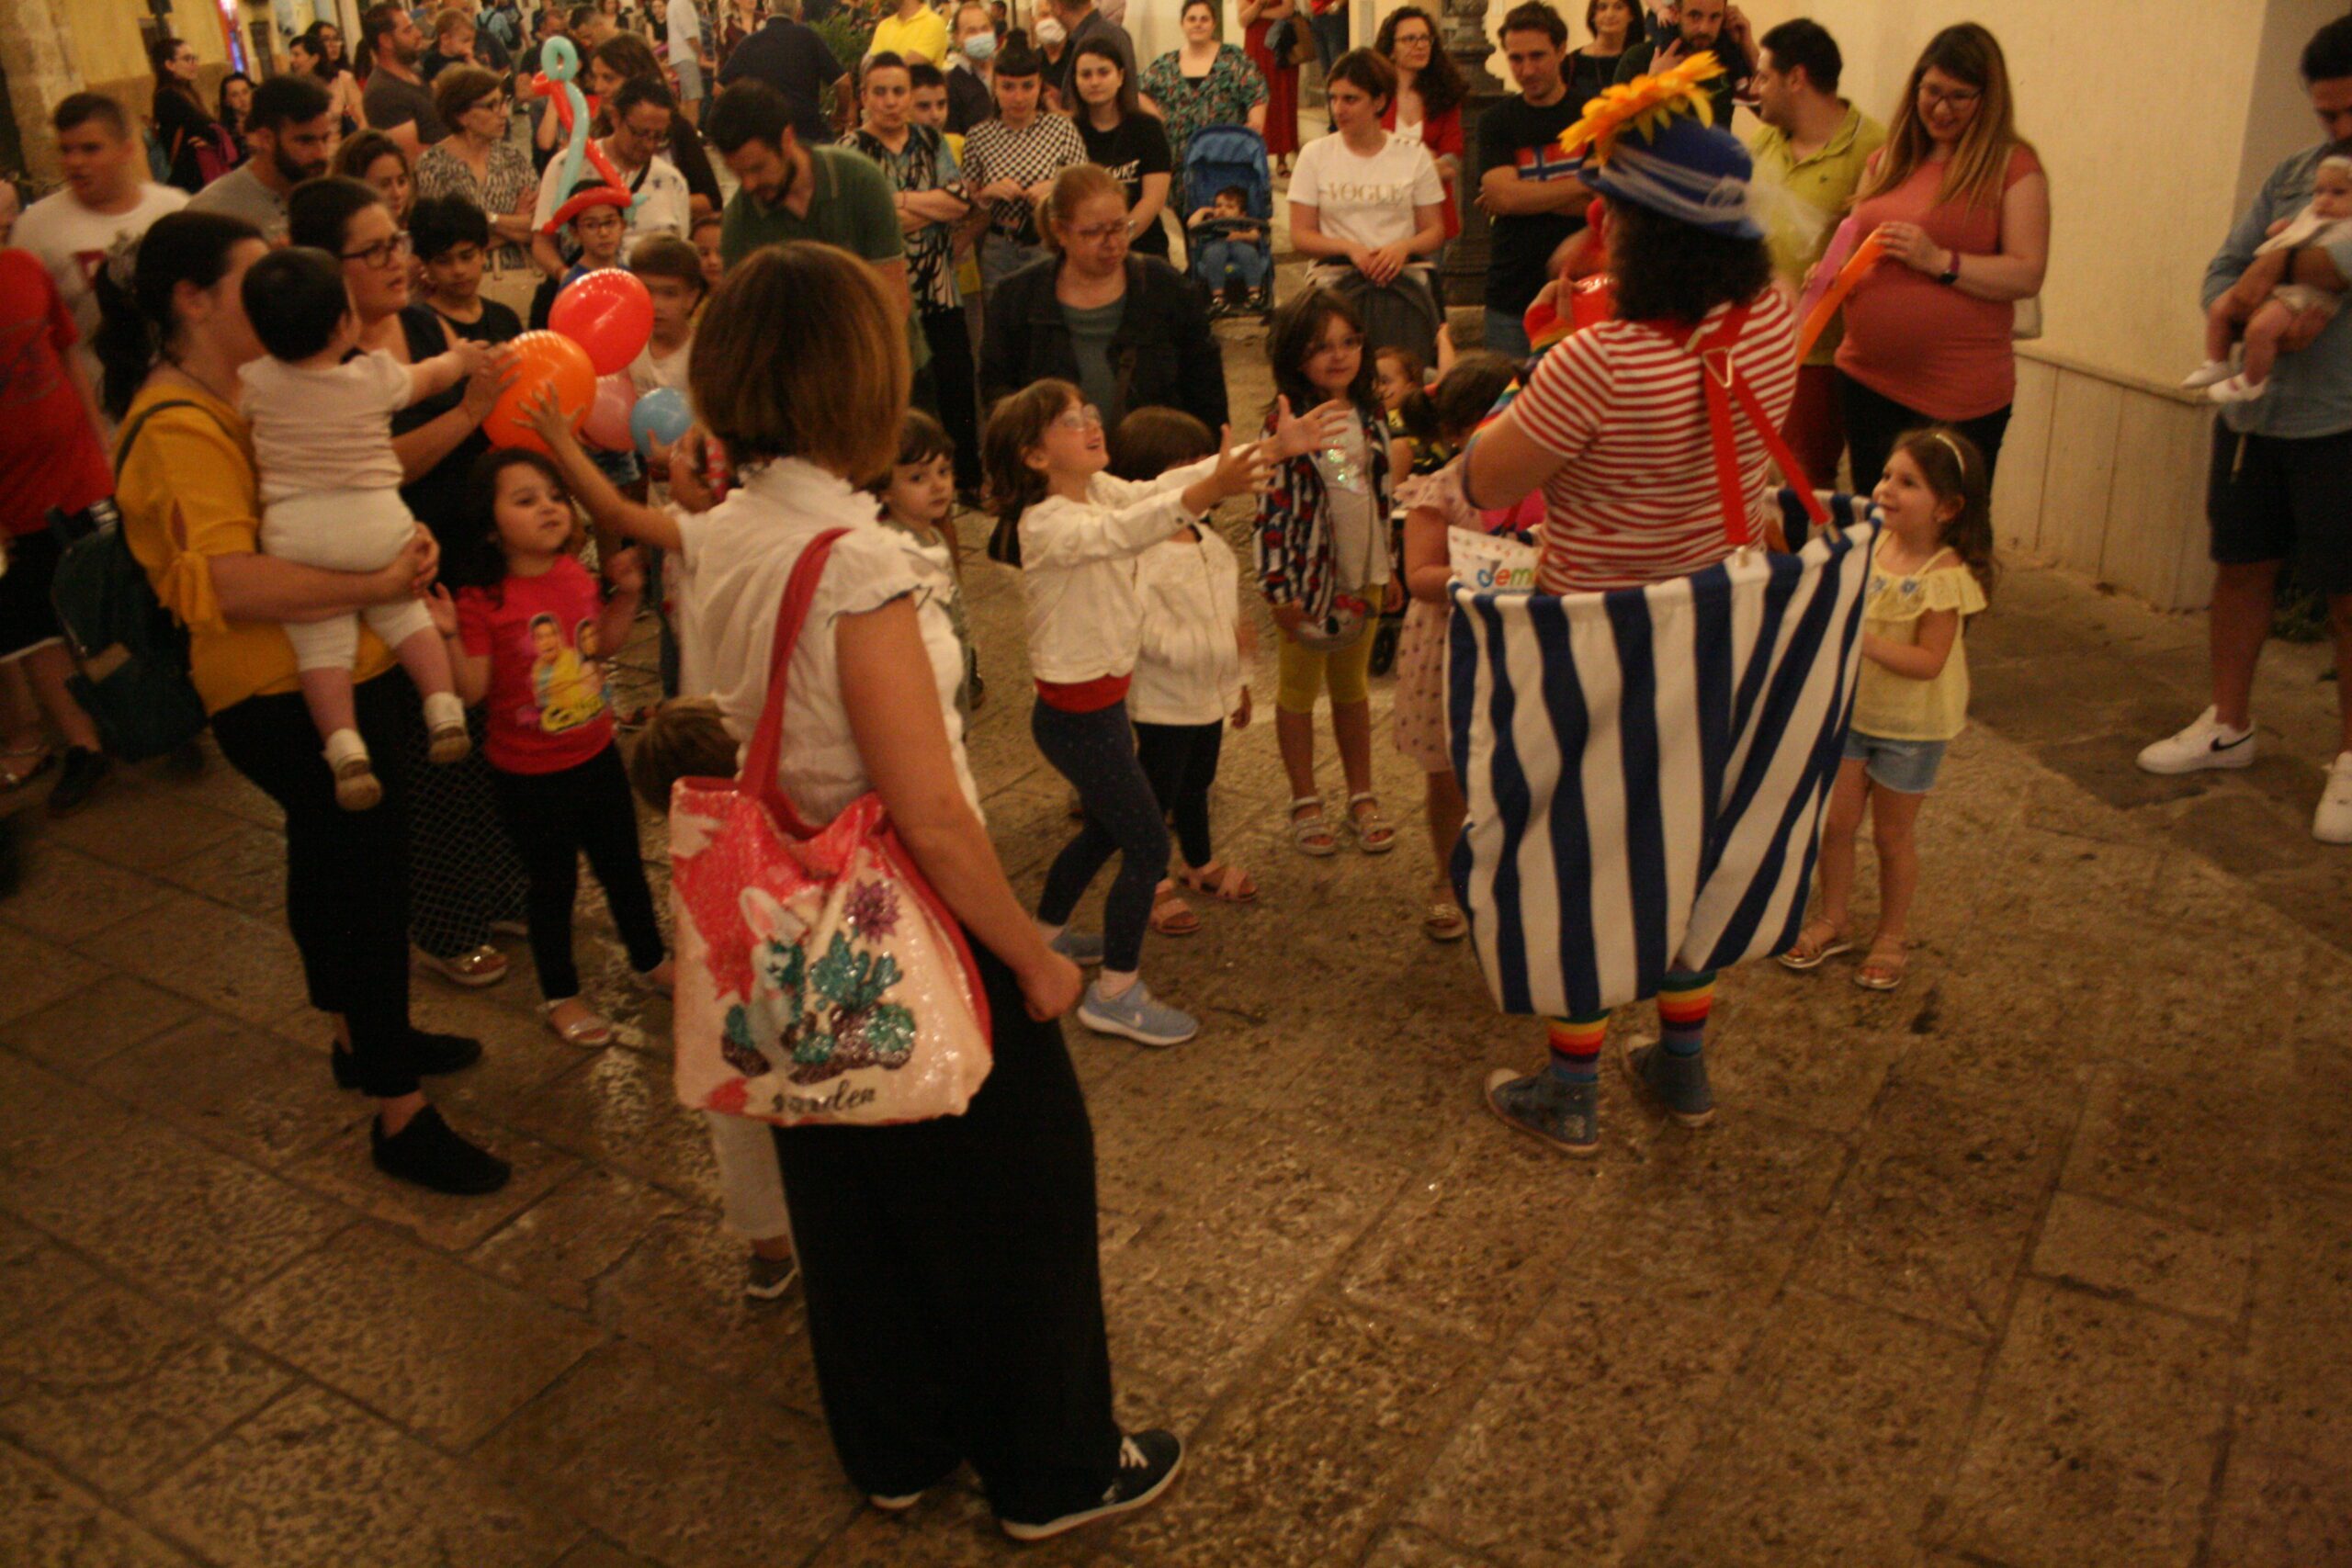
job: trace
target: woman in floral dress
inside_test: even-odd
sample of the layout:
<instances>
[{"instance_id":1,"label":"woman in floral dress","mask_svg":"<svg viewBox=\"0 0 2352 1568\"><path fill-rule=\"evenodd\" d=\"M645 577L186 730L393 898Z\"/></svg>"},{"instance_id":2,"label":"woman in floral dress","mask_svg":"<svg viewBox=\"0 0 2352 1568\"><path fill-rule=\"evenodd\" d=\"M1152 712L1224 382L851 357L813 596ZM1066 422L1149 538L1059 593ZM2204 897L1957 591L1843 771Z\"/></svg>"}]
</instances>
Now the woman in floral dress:
<instances>
[{"instance_id":1,"label":"woman in floral dress","mask_svg":"<svg viewBox=\"0 0 2352 1568\"><path fill-rule=\"evenodd\" d=\"M1182 190L1182 164L1193 134L1208 125L1244 125L1264 136L1267 132L1269 92L1264 75L1243 50L1218 39L1219 17L1214 0L1186 0L1180 18L1186 42L1154 60L1139 78L1140 90L1159 107L1177 168L1177 190L1170 205L1181 215L1205 202L1212 192L1194 196Z\"/></svg>"}]
</instances>

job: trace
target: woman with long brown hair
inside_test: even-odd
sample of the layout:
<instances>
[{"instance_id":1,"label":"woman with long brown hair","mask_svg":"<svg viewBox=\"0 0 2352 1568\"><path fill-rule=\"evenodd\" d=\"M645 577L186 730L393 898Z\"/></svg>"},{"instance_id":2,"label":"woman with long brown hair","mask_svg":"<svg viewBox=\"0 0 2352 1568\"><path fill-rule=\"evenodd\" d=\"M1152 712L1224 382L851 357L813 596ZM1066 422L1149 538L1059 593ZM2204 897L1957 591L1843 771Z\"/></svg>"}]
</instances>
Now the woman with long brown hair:
<instances>
[{"instance_id":1,"label":"woman with long brown hair","mask_svg":"<svg viewBox=\"0 0 2352 1568\"><path fill-rule=\"evenodd\" d=\"M1947 28L1929 41L1908 78L1884 147L1874 154L1857 194L1854 216L1862 230L1877 234L1889 259L1868 273L1844 305L1845 339L1837 355L1841 405L1857 489L1876 483L1896 438L1906 430L1932 423L1950 423L1973 442L1995 470L2015 390L2013 337L2017 303L2040 292L2048 256L2051 219L2049 185L2034 148L2018 133L2005 56L1993 34L1972 22Z\"/></svg>"},{"instance_id":2,"label":"woman with long brown hair","mask_svg":"<svg viewBox=\"0 0 2352 1568\"><path fill-rule=\"evenodd\" d=\"M1374 49L1396 69L1396 88L1381 118L1381 125L1401 141L1422 145L1438 167L1444 193L1445 238L1448 243L1461 231L1456 186L1465 151L1461 112L1466 88L1455 62L1442 49L1435 19L1421 6L1406 5L1390 13L1381 26Z\"/></svg>"},{"instance_id":3,"label":"woman with long brown hair","mask_svg":"<svg viewBox=\"0 0 2352 1568\"><path fill-rule=\"evenodd\" d=\"M157 39L149 51L154 77L152 118L169 162L167 183L192 194L201 190L210 178L226 170L229 149L218 125L200 99L196 87L199 66L195 51L187 42L167 37ZM219 166L207 168L208 161Z\"/></svg>"}]
</instances>

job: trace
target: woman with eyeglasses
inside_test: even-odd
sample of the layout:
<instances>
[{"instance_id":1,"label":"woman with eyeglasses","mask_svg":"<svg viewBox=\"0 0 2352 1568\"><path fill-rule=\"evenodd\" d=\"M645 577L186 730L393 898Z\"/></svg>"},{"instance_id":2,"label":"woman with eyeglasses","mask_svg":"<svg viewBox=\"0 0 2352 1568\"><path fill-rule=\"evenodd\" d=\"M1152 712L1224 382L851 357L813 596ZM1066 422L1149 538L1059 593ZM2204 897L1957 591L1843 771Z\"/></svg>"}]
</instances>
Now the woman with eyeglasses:
<instances>
[{"instance_id":1,"label":"woman with eyeglasses","mask_svg":"<svg viewBox=\"0 0 2352 1568\"><path fill-rule=\"evenodd\" d=\"M486 735L479 710L470 716L474 752L457 765L426 766L421 726L402 763L409 775L411 863L410 932L424 964L454 984L469 987L493 985L505 976L509 961L491 942L493 922L522 921L527 878L498 818L482 748ZM337 255L360 323L359 352L386 351L401 364L413 364L455 347L458 335L427 305L412 301L412 243L383 197L369 184L334 177L299 186L288 200L289 242ZM417 401L393 417L394 447L403 466L402 501L436 537L460 516L467 474L489 445L480 424L512 377L479 375L440 394Z\"/></svg>"},{"instance_id":2,"label":"woman with eyeglasses","mask_svg":"<svg viewBox=\"0 0 2352 1568\"><path fill-rule=\"evenodd\" d=\"M1875 484L1898 437L1911 428L1951 424L1974 443L1992 473L2009 419L2016 379L2013 343L2018 302L2038 295L2046 267L2052 220L2048 181L2034 149L2017 131L2006 59L1995 36L1976 24L1961 24L1936 34L1915 66L1892 119L1888 141L1867 164L1852 214L1860 231L1877 234L1888 258L1867 273L1843 306L1844 338L1836 356L1842 412L1857 488Z\"/></svg>"},{"instance_id":3,"label":"woman with eyeglasses","mask_svg":"<svg viewBox=\"0 0 2352 1568\"><path fill-rule=\"evenodd\" d=\"M303 35L289 45L289 61L294 70L309 70L329 91L341 134L348 138L365 123L363 90L346 61L342 33L333 24L316 21Z\"/></svg>"},{"instance_id":4,"label":"woman with eyeglasses","mask_svg":"<svg viewBox=\"0 0 2352 1568\"><path fill-rule=\"evenodd\" d=\"M1042 215L1049 255L1003 279L989 296L982 344L981 385L983 407L1041 378L1073 381L1113 428L1133 409L1149 406L1181 407L1214 431L1227 422L1227 401L1222 362L1199 290L1163 259L1129 254L1126 194L1110 174L1093 164L1080 164L1056 175Z\"/></svg>"},{"instance_id":5,"label":"woman with eyeglasses","mask_svg":"<svg viewBox=\"0 0 2352 1568\"><path fill-rule=\"evenodd\" d=\"M690 232L693 212L692 195L681 173L662 153L670 143L673 126L681 121L674 96L661 81L636 76L622 83L605 106L610 129L596 143L634 198L622 209L627 232L621 254L624 261L639 238L665 233L683 240ZM562 183L566 159L553 159L541 175L534 214L533 257L546 276L560 279L571 265L557 236L545 231L571 192Z\"/></svg>"},{"instance_id":6,"label":"woman with eyeglasses","mask_svg":"<svg viewBox=\"0 0 2352 1568\"><path fill-rule=\"evenodd\" d=\"M195 51L186 42L167 37L158 39L150 51L154 81L151 116L169 162L168 183L193 195L224 170L228 150L218 125L195 89L200 67Z\"/></svg>"},{"instance_id":7,"label":"woman with eyeglasses","mask_svg":"<svg viewBox=\"0 0 2352 1568\"><path fill-rule=\"evenodd\" d=\"M501 76L482 67L459 65L443 71L432 83L436 109L453 134L427 149L417 160L413 178L419 197L460 197L476 207L489 219L493 244L484 259L482 293L521 313L539 280L527 257L537 179L527 156L508 139L512 103Z\"/></svg>"},{"instance_id":8,"label":"woman with eyeglasses","mask_svg":"<svg viewBox=\"0 0 2352 1568\"><path fill-rule=\"evenodd\" d=\"M423 733L414 690L379 641L365 637L353 680L357 726L378 756L385 796L373 811L349 813L336 807L332 774L316 747L283 622L307 613L339 613L411 596L434 580L439 551L425 533L385 571L327 571L259 553L259 478L238 402L240 368L262 354L240 295L244 270L270 252L257 230L218 213L177 212L156 220L132 254L105 268L96 285L103 312L96 338L108 410L123 421L116 492L124 538L164 605L188 631L190 672L225 759L284 809L286 832L286 923L300 951L311 1004L332 1018L334 1080L375 1100L370 1143L376 1165L389 1175L451 1194L486 1193L506 1182L508 1165L450 1128L425 1099L422 1078L469 1066L481 1055L479 1041L416 1031L409 1018L407 731ZM367 197L379 230L390 231L382 206Z\"/></svg>"},{"instance_id":9,"label":"woman with eyeglasses","mask_svg":"<svg viewBox=\"0 0 2352 1568\"><path fill-rule=\"evenodd\" d=\"M597 46L587 57L584 69L589 92L608 104L627 80L644 79L670 85L669 75L646 39L633 33L621 33ZM673 117L664 153L686 181L694 214L718 213L725 202L707 148L694 121L680 114ZM600 116L594 128L598 135L610 132L610 118Z\"/></svg>"}]
</instances>

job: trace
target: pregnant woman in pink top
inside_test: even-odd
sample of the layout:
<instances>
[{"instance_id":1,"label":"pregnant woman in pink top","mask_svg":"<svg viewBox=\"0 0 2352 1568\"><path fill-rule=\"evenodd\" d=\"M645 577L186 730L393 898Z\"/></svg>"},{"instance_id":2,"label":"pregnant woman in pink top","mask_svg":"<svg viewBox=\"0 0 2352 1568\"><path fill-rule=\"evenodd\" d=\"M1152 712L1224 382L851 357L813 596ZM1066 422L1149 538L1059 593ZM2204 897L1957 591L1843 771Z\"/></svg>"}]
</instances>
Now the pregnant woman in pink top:
<instances>
[{"instance_id":1,"label":"pregnant woman in pink top","mask_svg":"<svg viewBox=\"0 0 2352 1568\"><path fill-rule=\"evenodd\" d=\"M1983 27L1962 23L1933 38L1911 73L1887 142L1870 164L1854 208L1860 229L1880 234L1887 257L1857 286L1844 307L1845 339L1837 355L1840 400L1858 491L1876 483L1896 438L1907 430L1937 423L1955 426L1978 446L1989 472L1996 462L2015 392L2015 304L2040 292L2047 257L2051 222L2048 182L2035 152L2016 131L2008 74L1999 43Z\"/></svg>"}]
</instances>

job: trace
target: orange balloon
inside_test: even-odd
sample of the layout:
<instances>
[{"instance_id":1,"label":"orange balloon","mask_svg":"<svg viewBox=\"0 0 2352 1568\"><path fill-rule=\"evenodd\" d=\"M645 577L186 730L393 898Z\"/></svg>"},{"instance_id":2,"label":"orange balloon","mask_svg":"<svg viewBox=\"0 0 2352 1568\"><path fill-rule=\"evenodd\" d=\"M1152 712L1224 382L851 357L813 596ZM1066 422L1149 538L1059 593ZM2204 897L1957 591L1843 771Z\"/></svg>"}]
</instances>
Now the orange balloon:
<instances>
[{"instance_id":1,"label":"orange balloon","mask_svg":"<svg viewBox=\"0 0 2352 1568\"><path fill-rule=\"evenodd\" d=\"M523 333L509 344L516 378L498 399L482 423L483 433L494 446L549 450L528 423L524 408L541 387L552 387L558 406L576 433L594 400L596 377L587 353L579 344L550 331L537 331Z\"/></svg>"}]
</instances>

